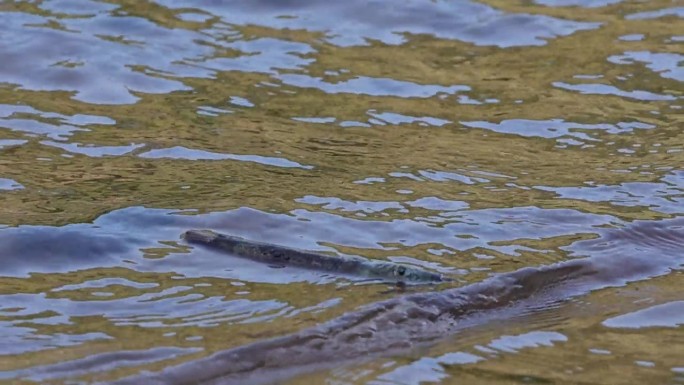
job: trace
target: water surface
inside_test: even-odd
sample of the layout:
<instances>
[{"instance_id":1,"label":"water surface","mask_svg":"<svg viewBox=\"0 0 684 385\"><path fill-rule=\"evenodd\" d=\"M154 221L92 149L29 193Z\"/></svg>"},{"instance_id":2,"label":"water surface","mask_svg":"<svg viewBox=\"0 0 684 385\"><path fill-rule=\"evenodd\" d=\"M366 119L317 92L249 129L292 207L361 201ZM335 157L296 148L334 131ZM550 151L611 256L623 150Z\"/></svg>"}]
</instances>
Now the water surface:
<instances>
[{"instance_id":1,"label":"water surface","mask_svg":"<svg viewBox=\"0 0 684 385\"><path fill-rule=\"evenodd\" d=\"M566 302L501 319L489 319L417 350L290 377L291 384L560 383L684 383L681 285L684 243L684 87L682 8L670 1L633 2L616 0L434 1L141 1L55 0L0 2L0 337L0 383L52 383L109 381L148 370L155 371L241 345L302 330L367 304L399 295L386 287L321 273L290 268L276 269L185 244L179 237L188 228L207 228L256 240L313 250L403 262L454 276L453 284L415 290L437 290L479 282L490 275L581 258L599 261L618 275L629 261L645 262L650 268L621 281L600 281Z\"/></svg>"}]
</instances>

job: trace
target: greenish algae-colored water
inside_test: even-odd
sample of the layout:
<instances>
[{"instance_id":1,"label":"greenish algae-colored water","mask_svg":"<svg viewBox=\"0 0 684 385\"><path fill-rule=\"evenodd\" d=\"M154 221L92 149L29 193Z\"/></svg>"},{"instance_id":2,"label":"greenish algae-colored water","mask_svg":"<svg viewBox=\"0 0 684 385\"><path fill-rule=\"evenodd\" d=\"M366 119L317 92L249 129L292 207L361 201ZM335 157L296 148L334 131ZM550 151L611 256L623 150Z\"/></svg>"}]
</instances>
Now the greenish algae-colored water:
<instances>
[{"instance_id":1,"label":"greenish algae-colored water","mask_svg":"<svg viewBox=\"0 0 684 385\"><path fill-rule=\"evenodd\" d=\"M625 259L636 258L658 267L659 275L644 274L626 285L605 284L552 308L535 309L523 316L490 320L405 354L384 356L282 378L288 384L351 384L684 383L684 277L684 8L675 1L582 0L450 1L130 1L0 1L0 383L93 383L166 368L230 348L302 330L373 302L399 295L382 285L362 285L349 279L289 268L275 269L183 243L179 236L188 229L203 228L292 247L410 263L457 277L457 283L414 290L434 290L478 282L490 275L577 258L611 258L618 274Z\"/></svg>"}]
</instances>

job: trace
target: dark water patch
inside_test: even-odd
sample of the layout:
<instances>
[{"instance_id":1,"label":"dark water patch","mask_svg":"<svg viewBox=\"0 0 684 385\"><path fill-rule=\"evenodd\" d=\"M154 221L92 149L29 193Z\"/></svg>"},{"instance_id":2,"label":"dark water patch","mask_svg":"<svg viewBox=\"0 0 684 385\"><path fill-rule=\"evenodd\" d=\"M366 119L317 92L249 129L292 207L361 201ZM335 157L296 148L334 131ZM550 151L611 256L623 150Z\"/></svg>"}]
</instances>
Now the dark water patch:
<instances>
[{"instance_id":1,"label":"dark water patch","mask_svg":"<svg viewBox=\"0 0 684 385\"><path fill-rule=\"evenodd\" d=\"M596 239L580 241L567 248L575 255L607 256L619 256L620 258L645 257L655 253L655 255L650 257L672 260L676 260L682 256L681 251L684 247L684 217L679 216L673 219L658 221L634 221L630 225L612 230L599 230L602 236Z\"/></svg>"},{"instance_id":2,"label":"dark water patch","mask_svg":"<svg viewBox=\"0 0 684 385\"><path fill-rule=\"evenodd\" d=\"M24 226L16 228L5 228L0 235L0 244L3 251L2 262L0 269L0 276L25 277L33 273L45 273L64 272L106 266L116 266L121 265L122 261L131 258L136 259L136 245L141 246L142 242L121 229L112 229L106 232L98 230L94 225L74 225L58 228L34 226Z\"/></svg>"},{"instance_id":3,"label":"dark water patch","mask_svg":"<svg viewBox=\"0 0 684 385\"><path fill-rule=\"evenodd\" d=\"M287 2L259 1L237 1L222 3L206 0L201 2L191 1L156 1L168 7L199 7L221 17L227 23L243 25L258 25L281 29L301 29L324 32L328 43L341 46L364 45L371 39L380 41L385 44L400 44L406 41L404 34L428 34L439 38L460 40L478 45L494 45L500 47L509 47L546 44L546 40L569 35L578 31L599 28L599 23L580 22L539 15L507 13L484 4L463 0L448 2L410 2L399 5L393 2L381 1L353 1L331 4L326 1L291 1Z\"/></svg>"}]
</instances>

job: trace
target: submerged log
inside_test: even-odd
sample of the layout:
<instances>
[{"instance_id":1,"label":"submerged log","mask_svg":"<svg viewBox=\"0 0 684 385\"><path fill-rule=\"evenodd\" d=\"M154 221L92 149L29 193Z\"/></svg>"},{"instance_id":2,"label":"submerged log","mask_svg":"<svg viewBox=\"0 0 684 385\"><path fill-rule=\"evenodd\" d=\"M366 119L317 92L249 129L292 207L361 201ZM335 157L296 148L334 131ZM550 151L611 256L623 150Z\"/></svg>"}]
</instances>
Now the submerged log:
<instances>
[{"instance_id":1,"label":"submerged log","mask_svg":"<svg viewBox=\"0 0 684 385\"><path fill-rule=\"evenodd\" d=\"M618 266L609 261L597 259L580 259L537 268L524 268L513 272L496 275L478 283L442 291L412 294L362 306L357 310L316 326L289 335L248 344L216 353L210 356L164 369L160 372L139 375L118 381L116 385L143 384L155 385L218 384L271 384L300 373L338 366L345 363L364 361L374 357L404 352L418 345L432 342L475 324L541 309L595 289L613 285L621 285L633 278L642 277L646 274L659 274L657 265L634 259Z\"/></svg>"},{"instance_id":2,"label":"submerged log","mask_svg":"<svg viewBox=\"0 0 684 385\"><path fill-rule=\"evenodd\" d=\"M271 265L282 266L290 266L344 275L356 276L402 283L436 283L448 280L440 274L401 264L383 261L366 259L361 257L325 255L272 244L253 241L238 237L218 233L208 230L189 230L182 236L187 242L202 244L241 257Z\"/></svg>"}]
</instances>

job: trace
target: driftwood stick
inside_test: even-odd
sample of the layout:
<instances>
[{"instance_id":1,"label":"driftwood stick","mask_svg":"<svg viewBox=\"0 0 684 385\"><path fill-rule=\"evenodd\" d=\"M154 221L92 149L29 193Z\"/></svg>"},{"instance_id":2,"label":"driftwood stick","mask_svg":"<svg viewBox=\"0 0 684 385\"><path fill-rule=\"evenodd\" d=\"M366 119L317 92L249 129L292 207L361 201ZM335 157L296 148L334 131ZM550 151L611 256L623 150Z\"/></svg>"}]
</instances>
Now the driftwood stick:
<instances>
[{"instance_id":1,"label":"driftwood stick","mask_svg":"<svg viewBox=\"0 0 684 385\"><path fill-rule=\"evenodd\" d=\"M189 230L182 236L187 242L200 244L224 251L237 256L271 265L290 266L344 275L357 276L388 281L417 284L424 283L436 283L448 280L440 274L434 273L411 266L384 261L366 259L361 257L325 255L272 244L253 241L238 237L218 233L208 230Z\"/></svg>"}]
</instances>

